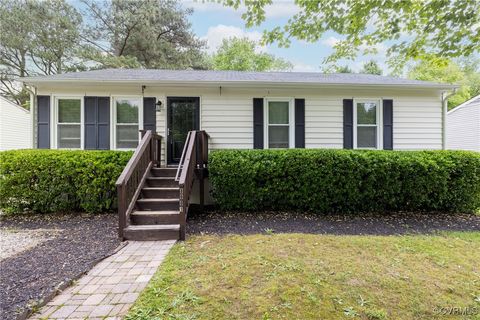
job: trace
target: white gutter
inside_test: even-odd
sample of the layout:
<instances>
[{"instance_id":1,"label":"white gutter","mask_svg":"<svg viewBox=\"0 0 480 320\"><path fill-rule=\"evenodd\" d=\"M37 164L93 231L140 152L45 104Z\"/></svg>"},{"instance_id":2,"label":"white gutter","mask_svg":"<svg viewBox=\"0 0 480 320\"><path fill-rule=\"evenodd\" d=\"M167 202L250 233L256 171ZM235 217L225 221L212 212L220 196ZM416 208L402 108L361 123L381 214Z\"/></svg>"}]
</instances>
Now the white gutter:
<instances>
[{"instance_id":1,"label":"white gutter","mask_svg":"<svg viewBox=\"0 0 480 320\"><path fill-rule=\"evenodd\" d=\"M445 92L447 91L442 92L442 150L446 150L447 129L446 125L446 121L448 106L448 99L457 92L457 88L455 88L449 93Z\"/></svg>"}]
</instances>

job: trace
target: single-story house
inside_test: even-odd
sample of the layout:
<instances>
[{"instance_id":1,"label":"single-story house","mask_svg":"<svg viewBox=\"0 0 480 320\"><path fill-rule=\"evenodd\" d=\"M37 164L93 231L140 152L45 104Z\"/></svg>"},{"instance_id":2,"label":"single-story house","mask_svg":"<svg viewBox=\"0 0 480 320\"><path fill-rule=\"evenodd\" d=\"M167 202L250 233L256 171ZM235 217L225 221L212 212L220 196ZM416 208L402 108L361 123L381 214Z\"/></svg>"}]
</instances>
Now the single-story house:
<instances>
[{"instance_id":1,"label":"single-story house","mask_svg":"<svg viewBox=\"0 0 480 320\"><path fill-rule=\"evenodd\" d=\"M24 82L36 92L36 96L31 98L34 121L35 148L70 149L135 149L139 140L139 129L152 129L165 138L161 149L169 164L175 164L179 159L187 132L193 129L204 129L210 136L210 149L233 148L247 149L260 148L352 148L410 150L445 148L445 134L446 95L454 89L452 85L365 74L336 74L281 72L262 72L114 69L81 72L24 78Z\"/></svg>"},{"instance_id":2,"label":"single-story house","mask_svg":"<svg viewBox=\"0 0 480 320\"><path fill-rule=\"evenodd\" d=\"M146 240L157 239L184 239L189 205L193 203L208 203L207 150L218 149L331 148L405 150L445 149L445 124L448 96L456 87L451 85L364 74L337 74L278 72L196 71L110 69L26 78L22 80L32 89L32 106L35 129L36 148L68 149L137 150L117 181L119 216L119 236L124 239ZM148 130L143 137L139 130Z\"/></svg>"},{"instance_id":3,"label":"single-story house","mask_svg":"<svg viewBox=\"0 0 480 320\"><path fill-rule=\"evenodd\" d=\"M480 152L480 95L479 95L450 110L447 114L447 148L451 149L468 150Z\"/></svg>"},{"instance_id":4,"label":"single-story house","mask_svg":"<svg viewBox=\"0 0 480 320\"><path fill-rule=\"evenodd\" d=\"M0 96L0 151L18 149L25 149L32 148L32 119L30 115L30 111L14 103L2 96Z\"/></svg>"}]
</instances>

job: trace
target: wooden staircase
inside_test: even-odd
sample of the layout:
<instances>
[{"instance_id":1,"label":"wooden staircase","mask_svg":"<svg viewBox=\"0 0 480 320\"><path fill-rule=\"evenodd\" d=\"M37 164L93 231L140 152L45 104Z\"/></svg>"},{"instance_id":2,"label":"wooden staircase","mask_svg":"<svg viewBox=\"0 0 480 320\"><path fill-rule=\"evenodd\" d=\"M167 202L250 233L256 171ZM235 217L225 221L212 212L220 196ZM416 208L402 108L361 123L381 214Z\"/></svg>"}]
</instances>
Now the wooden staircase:
<instances>
[{"instance_id":1,"label":"wooden staircase","mask_svg":"<svg viewBox=\"0 0 480 320\"><path fill-rule=\"evenodd\" d=\"M154 167L150 169L150 174L146 178L145 183L141 190L139 198L136 201L135 206L130 215L130 223L124 230L124 238L128 240L162 240L179 239L180 225L179 200L179 183L174 179L178 168L160 168Z\"/></svg>"},{"instance_id":2,"label":"wooden staircase","mask_svg":"<svg viewBox=\"0 0 480 320\"><path fill-rule=\"evenodd\" d=\"M184 240L186 233L186 221L194 179L199 179L200 205L203 206L204 186L204 179L207 173L208 153L208 134L204 131L190 131L187 137L178 168L161 167L161 136L150 131L141 131L142 139L116 183L118 199L119 235L122 240L164 240L177 239Z\"/></svg>"}]
</instances>

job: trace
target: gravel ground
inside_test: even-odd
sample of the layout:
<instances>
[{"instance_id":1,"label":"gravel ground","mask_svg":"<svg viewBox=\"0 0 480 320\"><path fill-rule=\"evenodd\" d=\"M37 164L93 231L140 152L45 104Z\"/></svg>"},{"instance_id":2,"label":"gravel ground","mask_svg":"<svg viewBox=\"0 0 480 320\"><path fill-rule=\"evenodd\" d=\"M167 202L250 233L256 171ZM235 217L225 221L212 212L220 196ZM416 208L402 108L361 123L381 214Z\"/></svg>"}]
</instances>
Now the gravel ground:
<instances>
[{"instance_id":1,"label":"gravel ground","mask_svg":"<svg viewBox=\"0 0 480 320\"><path fill-rule=\"evenodd\" d=\"M120 244L117 234L117 216L112 214L96 215L77 214L63 215L43 215L12 217L3 217L0 221L0 230L15 230L23 234L33 232L40 233L44 240L37 243L34 247L20 252L0 261L0 319L6 320L14 319L42 300L49 297L60 287L72 281L87 271L100 259L112 253ZM2 251L4 246L16 246L15 242L2 243ZM14 250L10 248L6 250Z\"/></svg>"},{"instance_id":2,"label":"gravel ground","mask_svg":"<svg viewBox=\"0 0 480 320\"><path fill-rule=\"evenodd\" d=\"M328 215L318 215L314 214L259 212L255 213L211 211L205 214L196 213L190 216L187 225L187 233L193 234L203 233L208 234L249 234L270 232L283 233L302 233L348 235L386 235L434 233L440 231L480 231L480 215L461 214L429 213L404 213L406 212L384 214Z\"/></svg>"},{"instance_id":3,"label":"gravel ground","mask_svg":"<svg viewBox=\"0 0 480 320\"><path fill-rule=\"evenodd\" d=\"M53 238L58 231L56 230L30 230L0 229L0 261L26 250L32 248L41 243L45 241Z\"/></svg>"}]
</instances>

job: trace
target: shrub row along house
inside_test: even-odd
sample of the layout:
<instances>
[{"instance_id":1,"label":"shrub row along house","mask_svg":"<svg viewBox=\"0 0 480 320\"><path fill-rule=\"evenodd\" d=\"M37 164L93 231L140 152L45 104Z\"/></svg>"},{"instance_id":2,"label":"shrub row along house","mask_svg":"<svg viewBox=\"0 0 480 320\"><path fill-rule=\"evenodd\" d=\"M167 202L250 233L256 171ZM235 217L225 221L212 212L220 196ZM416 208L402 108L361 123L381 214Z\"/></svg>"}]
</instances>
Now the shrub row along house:
<instances>
[{"instance_id":1,"label":"shrub row along house","mask_svg":"<svg viewBox=\"0 0 480 320\"><path fill-rule=\"evenodd\" d=\"M33 138L37 148L62 149L137 150L118 182L121 235L126 238L151 238L162 229L164 234L182 235L193 175L190 162L195 161L193 167L203 169L208 160L206 148L207 140L209 149L242 149L311 148L409 150L445 149L446 98L455 87L451 85L364 74L344 74L214 71L190 71L111 69L26 78L22 80L36 93L31 100L32 120L34 124ZM150 161L142 161L142 156L147 150ZM143 138L139 130L150 130L155 134L147 133ZM192 137L187 134L191 131L198 132ZM202 204L204 192L199 192ZM171 168L180 164L179 169ZM132 182L133 177L140 177Z\"/></svg>"}]
</instances>

